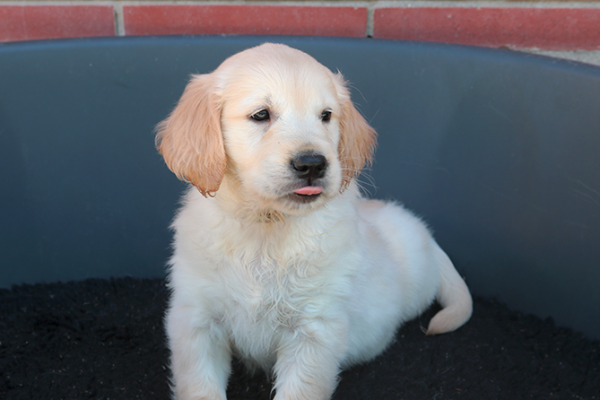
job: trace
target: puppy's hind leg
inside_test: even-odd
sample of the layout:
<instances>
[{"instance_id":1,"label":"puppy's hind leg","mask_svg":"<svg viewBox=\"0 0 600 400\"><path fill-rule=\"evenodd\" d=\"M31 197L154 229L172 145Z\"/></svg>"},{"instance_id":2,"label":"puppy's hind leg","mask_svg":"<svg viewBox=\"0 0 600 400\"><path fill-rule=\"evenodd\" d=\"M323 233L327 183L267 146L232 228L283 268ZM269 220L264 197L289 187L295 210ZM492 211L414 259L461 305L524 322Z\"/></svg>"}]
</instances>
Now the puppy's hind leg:
<instances>
[{"instance_id":1,"label":"puppy's hind leg","mask_svg":"<svg viewBox=\"0 0 600 400\"><path fill-rule=\"evenodd\" d=\"M457 329L469 320L472 313L472 299L467 286L456 270L449 258L441 248L434 242L435 259L438 265L440 273L440 284L436 298L443 308L432 319L429 324L426 335L434 335L452 331Z\"/></svg>"},{"instance_id":2,"label":"puppy's hind leg","mask_svg":"<svg viewBox=\"0 0 600 400\"><path fill-rule=\"evenodd\" d=\"M227 338L222 328L212 321L198 321L194 319L195 308L188 306L176 306L172 305L167 314L166 320L167 330L171 352L171 363L174 400L225 400L227 382L231 369L231 352Z\"/></svg>"}]
</instances>

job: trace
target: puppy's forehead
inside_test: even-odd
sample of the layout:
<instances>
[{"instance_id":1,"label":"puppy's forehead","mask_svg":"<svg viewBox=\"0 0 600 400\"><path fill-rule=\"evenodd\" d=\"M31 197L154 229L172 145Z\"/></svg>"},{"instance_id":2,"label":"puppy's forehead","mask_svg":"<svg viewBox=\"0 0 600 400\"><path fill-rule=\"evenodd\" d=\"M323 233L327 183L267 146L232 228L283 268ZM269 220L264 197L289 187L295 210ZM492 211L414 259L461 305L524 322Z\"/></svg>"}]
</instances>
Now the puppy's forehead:
<instances>
[{"instance_id":1,"label":"puppy's forehead","mask_svg":"<svg viewBox=\"0 0 600 400\"><path fill-rule=\"evenodd\" d=\"M337 97L331 71L307 54L284 45L266 44L239 53L226 60L217 70L222 79L224 90L230 89L235 92L237 96L259 98L268 98L272 100L280 96L286 96L302 97L309 97L313 98L330 97L324 101L333 101Z\"/></svg>"},{"instance_id":2,"label":"puppy's forehead","mask_svg":"<svg viewBox=\"0 0 600 400\"><path fill-rule=\"evenodd\" d=\"M245 50L232 56L227 59L219 66L218 70L236 70L241 67L243 70L246 66L251 71L262 71L270 69L289 69L294 66L301 66L307 68L314 68L329 71L311 56L299 50L280 44L267 43L256 47Z\"/></svg>"}]
</instances>

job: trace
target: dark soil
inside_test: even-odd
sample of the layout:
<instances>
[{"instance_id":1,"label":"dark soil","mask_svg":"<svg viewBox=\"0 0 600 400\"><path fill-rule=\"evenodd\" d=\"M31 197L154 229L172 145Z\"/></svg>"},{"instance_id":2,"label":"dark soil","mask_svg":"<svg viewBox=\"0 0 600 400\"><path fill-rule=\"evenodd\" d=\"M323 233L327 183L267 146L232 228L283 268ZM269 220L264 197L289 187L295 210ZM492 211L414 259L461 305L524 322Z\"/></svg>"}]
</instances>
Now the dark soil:
<instances>
[{"instance_id":1,"label":"dark soil","mask_svg":"<svg viewBox=\"0 0 600 400\"><path fill-rule=\"evenodd\" d=\"M0 290L0 399L169 399L168 357L162 321L168 294L163 279L144 280L126 278L118 279L18 286L8 290ZM589 340L567 329L555 327L551 320L544 320L510 311L504 306L493 301L476 299L473 319L457 332L436 337L426 337L421 331L436 310L432 309L418 319L407 324L398 332L397 339L387 352L370 363L343 372L334 400L439 399L600 399L600 342ZM236 362L228 390L228 399L270 399L271 384L264 375L249 376Z\"/></svg>"}]
</instances>

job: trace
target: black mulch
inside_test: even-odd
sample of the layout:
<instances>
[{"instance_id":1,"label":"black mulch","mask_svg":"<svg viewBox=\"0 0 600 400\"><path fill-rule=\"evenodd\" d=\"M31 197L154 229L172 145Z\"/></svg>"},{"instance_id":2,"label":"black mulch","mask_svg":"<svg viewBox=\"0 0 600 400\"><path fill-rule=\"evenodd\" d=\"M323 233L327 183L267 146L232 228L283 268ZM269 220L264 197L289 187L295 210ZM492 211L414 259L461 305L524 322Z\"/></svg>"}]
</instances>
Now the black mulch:
<instances>
[{"instance_id":1,"label":"black mulch","mask_svg":"<svg viewBox=\"0 0 600 400\"><path fill-rule=\"evenodd\" d=\"M9 290L0 290L0 399L168 399L168 351L165 346L162 319L168 294L163 279L145 280L127 278L119 279L17 286ZM339 400L436 399L600 399L600 342L587 340L582 335L553 325L552 321L512 312L498 302L476 299L473 319L457 332L436 337L425 337L421 331L436 310L432 308L420 318L405 325L388 351L372 362L344 372L334 398ZM249 376L236 363L228 390L228 399L270 399L271 385L264 375Z\"/></svg>"}]
</instances>

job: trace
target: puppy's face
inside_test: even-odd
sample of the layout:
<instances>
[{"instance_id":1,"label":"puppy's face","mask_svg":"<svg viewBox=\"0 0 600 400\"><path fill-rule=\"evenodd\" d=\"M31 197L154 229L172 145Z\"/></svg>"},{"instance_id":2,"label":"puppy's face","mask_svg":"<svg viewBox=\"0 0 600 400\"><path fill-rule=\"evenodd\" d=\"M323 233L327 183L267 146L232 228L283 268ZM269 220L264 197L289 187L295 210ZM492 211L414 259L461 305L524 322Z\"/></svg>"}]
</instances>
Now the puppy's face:
<instances>
[{"instance_id":1,"label":"puppy's face","mask_svg":"<svg viewBox=\"0 0 600 400\"><path fill-rule=\"evenodd\" d=\"M376 135L353 106L341 76L332 73L310 56L286 46L268 44L242 52L228 59L213 74L194 76L172 115L160 125L157 140L158 147L170 167L180 178L190 181L205 195L216 191L223 179L229 179L241 198L257 207L290 214L303 213L320 206L329 199L339 193L370 159Z\"/></svg>"},{"instance_id":2,"label":"puppy's face","mask_svg":"<svg viewBox=\"0 0 600 400\"><path fill-rule=\"evenodd\" d=\"M291 51L289 57L294 61L278 65L277 59L243 59L244 64L236 65L223 75L226 81L222 95L223 103L221 126L230 171L239 178L240 188L245 197L260 202L278 211L289 213L316 207L339 192L342 180L341 167L338 154L340 138L340 125L341 107L332 74L325 68L308 57L298 57ZM248 69L247 63L254 67Z\"/></svg>"}]
</instances>

